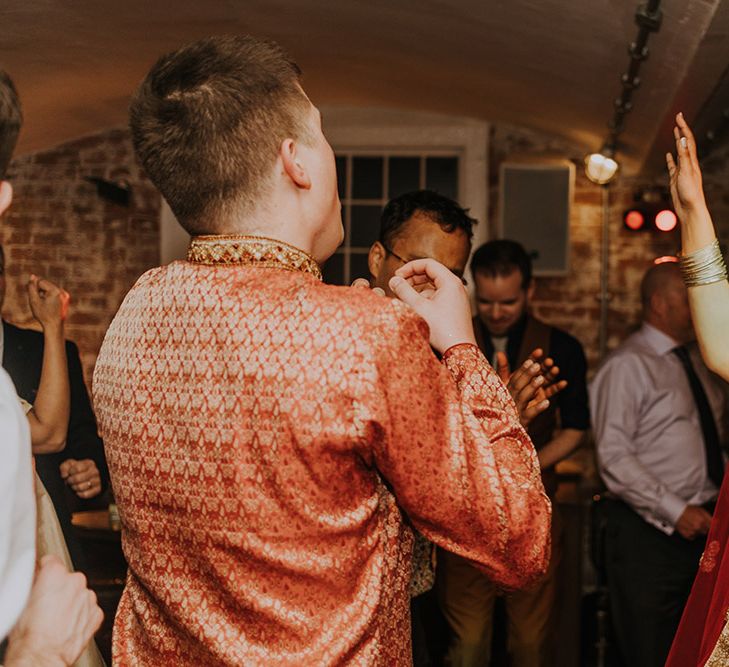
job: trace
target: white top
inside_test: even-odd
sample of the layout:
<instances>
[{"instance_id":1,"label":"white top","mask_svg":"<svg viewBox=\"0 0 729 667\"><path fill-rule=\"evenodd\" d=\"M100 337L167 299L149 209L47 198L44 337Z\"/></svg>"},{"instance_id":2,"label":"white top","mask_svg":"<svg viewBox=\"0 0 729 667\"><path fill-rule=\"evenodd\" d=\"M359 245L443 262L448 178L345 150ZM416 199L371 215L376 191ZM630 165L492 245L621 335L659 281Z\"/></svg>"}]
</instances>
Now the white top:
<instances>
[{"instance_id":1,"label":"white top","mask_svg":"<svg viewBox=\"0 0 729 667\"><path fill-rule=\"evenodd\" d=\"M29 425L12 382L6 372L0 367L0 449L2 461L0 468L0 640L7 636L26 604L33 579L35 564L36 516L34 482Z\"/></svg>"},{"instance_id":2,"label":"white top","mask_svg":"<svg viewBox=\"0 0 729 667\"><path fill-rule=\"evenodd\" d=\"M688 504L700 505L717 497L718 490L707 474L705 449L699 415L686 373L679 358L671 352L679 344L669 336L645 323L640 330L631 336L606 360L590 386L590 402L600 473L609 490L631 506L648 522L668 534L672 534L678 519ZM725 414L725 399L717 378L705 367L695 346L690 346L691 362L703 385L715 419L722 444L726 443Z\"/></svg>"},{"instance_id":3,"label":"white top","mask_svg":"<svg viewBox=\"0 0 729 667\"><path fill-rule=\"evenodd\" d=\"M491 364L494 369L498 369L497 353L500 352L506 353L507 346L508 342L508 336L490 336L494 349L493 356L491 360Z\"/></svg>"}]
</instances>

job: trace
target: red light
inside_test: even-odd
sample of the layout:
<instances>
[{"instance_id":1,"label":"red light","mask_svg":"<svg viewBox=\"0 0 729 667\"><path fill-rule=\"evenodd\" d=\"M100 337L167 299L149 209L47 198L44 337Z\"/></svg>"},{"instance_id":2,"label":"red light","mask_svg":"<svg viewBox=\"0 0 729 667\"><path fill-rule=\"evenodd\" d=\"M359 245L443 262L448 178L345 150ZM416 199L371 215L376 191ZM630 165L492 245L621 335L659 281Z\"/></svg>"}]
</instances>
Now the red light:
<instances>
[{"instance_id":1,"label":"red light","mask_svg":"<svg viewBox=\"0 0 729 667\"><path fill-rule=\"evenodd\" d=\"M677 216L673 211L665 209L660 211L656 216L655 221L656 227L661 231L667 232L673 230L677 224Z\"/></svg>"},{"instance_id":2,"label":"red light","mask_svg":"<svg viewBox=\"0 0 729 667\"><path fill-rule=\"evenodd\" d=\"M639 211L635 210L631 210L626 214L625 219L625 223L627 226L629 228L636 231L642 228L644 223L644 218L643 214Z\"/></svg>"}]
</instances>

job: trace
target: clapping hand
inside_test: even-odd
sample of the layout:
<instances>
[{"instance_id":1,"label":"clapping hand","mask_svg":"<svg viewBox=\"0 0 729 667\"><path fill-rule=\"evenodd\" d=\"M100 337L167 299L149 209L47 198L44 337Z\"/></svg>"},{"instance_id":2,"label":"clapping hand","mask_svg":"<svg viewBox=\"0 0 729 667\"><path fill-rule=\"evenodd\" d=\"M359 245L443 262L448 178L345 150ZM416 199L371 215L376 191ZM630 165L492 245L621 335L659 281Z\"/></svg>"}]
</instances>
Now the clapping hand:
<instances>
[{"instance_id":1,"label":"clapping hand","mask_svg":"<svg viewBox=\"0 0 729 667\"><path fill-rule=\"evenodd\" d=\"M506 386L516 405L522 426L526 428L535 418L549 407L551 398L567 386L567 380L557 380L559 369L554 363L553 359L545 356L543 350L536 348L529 357L515 372L511 372L506 355L502 352L497 352L497 373Z\"/></svg>"}]
</instances>

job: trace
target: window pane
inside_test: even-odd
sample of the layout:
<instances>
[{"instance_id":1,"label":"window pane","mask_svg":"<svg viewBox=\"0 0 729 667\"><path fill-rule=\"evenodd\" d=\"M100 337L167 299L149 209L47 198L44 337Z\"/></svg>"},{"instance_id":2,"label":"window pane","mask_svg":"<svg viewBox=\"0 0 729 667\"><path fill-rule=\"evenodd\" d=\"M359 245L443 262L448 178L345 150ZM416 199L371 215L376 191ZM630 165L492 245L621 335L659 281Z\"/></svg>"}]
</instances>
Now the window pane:
<instances>
[{"instance_id":1,"label":"window pane","mask_svg":"<svg viewBox=\"0 0 729 667\"><path fill-rule=\"evenodd\" d=\"M392 198L411 191L418 190L419 186L420 158L414 157L402 157L400 158L390 158L389 165L388 190L388 197Z\"/></svg>"},{"instance_id":2,"label":"window pane","mask_svg":"<svg viewBox=\"0 0 729 667\"><path fill-rule=\"evenodd\" d=\"M382 199L383 158L379 157L355 157L353 160L353 168L352 197L356 199Z\"/></svg>"},{"instance_id":3,"label":"window pane","mask_svg":"<svg viewBox=\"0 0 729 667\"><path fill-rule=\"evenodd\" d=\"M344 255L340 253L336 253L328 259L322 268L323 279L325 283L339 285L344 284Z\"/></svg>"},{"instance_id":4,"label":"window pane","mask_svg":"<svg viewBox=\"0 0 729 667\"><path fill-rule=\"evenodd\" d=\"M369 279L370 275L368 267L368 253L353 253L350 257L350 266L351 282L358 278L364 278Z\"/></svg>"},{"instance_id":5,"label":"window pane","mask_svg":"<svg viewBox=\"0 0 729 667\"><path fill-rule=\"evenodd\" d=\"M351 231L349 239L349 246L356 247L368 248L377 240L379 233L381 207L378 205L353 205L351 208Z\"/></svg>"},{"instance_id":6,"label":"window pane","mask_svg":"<svg viewBox=\"0 0 729 667\"><path fill-rule=\"evenodd\" d=\"M346 195L346 157L335 157L338 187L338 191L340 199L344 199Z\"/></svg>"},{"instance_id":7,"label":"window pane","mask_svg":"<svg viewBox=\"0 0 729 667\"><path fill-rule=\"evenodd\" d=\"M426 187L453 199L458 199L458 158L454 157L432 157L426 159Z\"/></svg>"}]
</instances>

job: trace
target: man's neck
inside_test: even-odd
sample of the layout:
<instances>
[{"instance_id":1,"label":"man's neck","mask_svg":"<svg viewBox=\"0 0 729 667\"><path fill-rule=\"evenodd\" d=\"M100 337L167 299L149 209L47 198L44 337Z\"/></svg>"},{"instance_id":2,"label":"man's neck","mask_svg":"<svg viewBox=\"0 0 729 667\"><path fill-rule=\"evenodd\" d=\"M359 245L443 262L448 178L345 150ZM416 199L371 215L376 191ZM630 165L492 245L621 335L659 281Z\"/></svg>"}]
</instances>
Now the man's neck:
<instances>
[{"instance_id":1,"label":"man's neck","mask_svg":"<svg viewBox=\"0 0 729 667\"><path fill-rule=\"evenodd\" d=\"M528 314L524 313L520 319L509 329L505 332L501 334L493 334L485 327L489 336L493 339L498 338L505 338L511 341L515 338L520 340L526 328Z\"/></svg>"},{"instance_id":2,"label":"man's neck","mask_svg":"<svg viewBox=\"0 0 729 667\"><path fill-rule=\"evenodd\" d=\"M236 219L232 219L216 226L218 230L215 235L238 235L260 237L280 241L297 248L311 255L314 245L314 241L304 228L295 219L283 221L276 216L268 216L263 213L257 213Z\"/></svg>"},{"instance_id":3,"label":"man's neck","mask_svg":"<svg viewBox=\"0 0 729 667\"><path fill-rule=\"evenodd\" d=\"M670 338L678 345L684 345L691 341L683 340L676 336L675 332L663 322L657 318L645 317L644 322Z\"/></svg>"}]
</instances>

